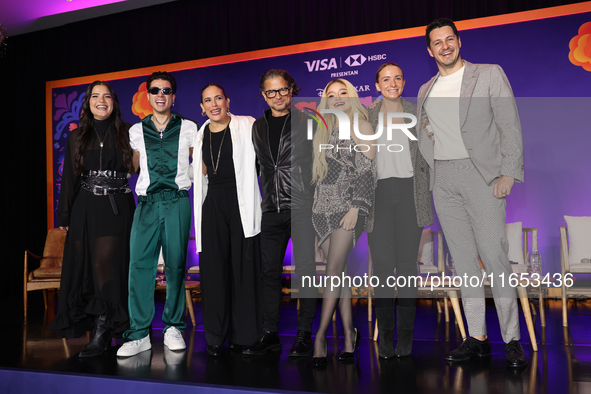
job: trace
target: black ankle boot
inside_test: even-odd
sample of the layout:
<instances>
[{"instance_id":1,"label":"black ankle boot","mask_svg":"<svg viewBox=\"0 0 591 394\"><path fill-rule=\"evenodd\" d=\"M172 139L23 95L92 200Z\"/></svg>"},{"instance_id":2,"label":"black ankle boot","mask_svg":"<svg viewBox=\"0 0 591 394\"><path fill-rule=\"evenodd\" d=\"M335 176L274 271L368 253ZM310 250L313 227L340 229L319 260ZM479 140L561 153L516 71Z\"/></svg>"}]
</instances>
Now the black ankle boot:
<instances>
[{"instance_id":1,"label":"black ankle boot","mask_svg":"<svg viewBox=\"0 0 591 394\"><path fill-rule=\"evenodd\" d=\"M393 358L395 354L393 343L394 337L394 307L390 307L388 308L376 308L376 317L378 322L379 340L379 359L388 360Z\"/></svg>"},{"instance_id":2,"label":"black ankle boot","mask_svg":"<svg viewBox=\"0 0 591 394\"><path fill-rule=\"evenodd\" d=\"M416 307L404 307L398 306L397 311L397 330L398 338L395 351L396 357L403 357L410 356L412 351L414 323L416 311Z\"/></svg>"},{"instance_id":3,"label":"black ankle boot","mask_svg":"<svg viewBox=\"0 0 591 394\"><path fill-rule=\"evenodd\" d=\"M95 356L101 354L109 348L110 346L112 336L110 330L105 327L106 319L106 315L102 315L98 317L93 330L93 334L92 339L82 350L79 355L80 358L89 357Z\"/></svg>"}]
</instances>

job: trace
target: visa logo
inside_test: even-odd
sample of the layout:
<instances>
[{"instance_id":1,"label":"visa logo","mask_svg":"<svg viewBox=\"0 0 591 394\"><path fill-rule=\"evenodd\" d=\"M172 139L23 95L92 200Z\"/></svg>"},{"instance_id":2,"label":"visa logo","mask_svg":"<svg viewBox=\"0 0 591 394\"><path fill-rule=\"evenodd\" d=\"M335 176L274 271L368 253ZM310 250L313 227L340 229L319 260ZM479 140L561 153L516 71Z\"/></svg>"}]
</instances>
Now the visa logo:
<instances>
[{"instance_id":1,"label":"visa logo","mask_svg":"<svg viewBox=\"0 0 591 394\"><path fill-rule=\"evenodd\" d=\"M309 72L318 71L322 71L330 69L336 69L338 68L337 63L335 58L332 58L328 59L320 59L311 61L306 61L304 62L306 65Z\"/></svg>"}]
</instances>

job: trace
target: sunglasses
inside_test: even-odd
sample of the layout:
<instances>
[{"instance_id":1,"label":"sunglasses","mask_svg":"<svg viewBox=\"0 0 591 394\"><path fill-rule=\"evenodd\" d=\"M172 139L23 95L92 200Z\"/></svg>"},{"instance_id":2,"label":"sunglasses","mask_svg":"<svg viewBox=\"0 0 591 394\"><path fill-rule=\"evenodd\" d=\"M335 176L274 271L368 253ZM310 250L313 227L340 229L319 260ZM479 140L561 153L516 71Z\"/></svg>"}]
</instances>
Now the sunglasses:
<instances>
[{"instance_id":1,"label":"sunglasses","mask_svg":"<svg viewBox=\"0 0 591 394\"><path fill-rule=\"evenodd\" d=\"M157 87L151 87L148 91L150 94L155 95L159 94L160 90L161 91L163 95L169 95L173 93L173 92L172 88L168 87L161 88Z\"/></svg>"}]
</instances>

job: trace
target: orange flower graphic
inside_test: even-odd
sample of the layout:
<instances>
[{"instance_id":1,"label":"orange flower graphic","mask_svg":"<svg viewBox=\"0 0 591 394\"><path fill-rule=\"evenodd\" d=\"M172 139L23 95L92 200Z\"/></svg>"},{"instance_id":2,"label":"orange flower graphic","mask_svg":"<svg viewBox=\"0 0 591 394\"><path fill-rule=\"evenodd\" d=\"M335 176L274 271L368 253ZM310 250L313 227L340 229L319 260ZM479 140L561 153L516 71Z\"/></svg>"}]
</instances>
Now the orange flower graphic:
<instances>
[{"instance_id":1,"label":"orange flower graphic","mask_svg":"<svg viewBox=\"0 0 591 394\"><path fill-rule=\"evenodd\" d=\"M137 92L134 94L132 102L132 113L142 119L149 115L153 113L152 108L148 100L147 83L143 82L139 87Z\"/></svg>"},{"instance_id":2,"label":"orange flower graphic","mask_svg":"<svg viewBox=\"0 0 591 394\"><path fill-rule=\"evenodd\" d=\"M587 71L591 71L591 22L587 22L579 28L578 35L572 38L569 44L570 51L569 54L569 59L574 65L583 67Z\"/></svg>"}]
</instances>

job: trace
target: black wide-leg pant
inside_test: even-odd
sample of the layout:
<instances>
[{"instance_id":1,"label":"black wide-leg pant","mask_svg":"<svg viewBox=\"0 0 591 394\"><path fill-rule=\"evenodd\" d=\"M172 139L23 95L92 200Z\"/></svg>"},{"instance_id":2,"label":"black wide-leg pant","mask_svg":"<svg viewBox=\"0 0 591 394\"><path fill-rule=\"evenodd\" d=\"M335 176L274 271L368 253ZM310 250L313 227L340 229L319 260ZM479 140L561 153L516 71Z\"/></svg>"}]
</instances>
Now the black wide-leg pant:
<instances>
[{"instance_id":1,"label":"black wide-leg pant","mask_svg":"<svg viewBox=\"0 0 591 394\"><path fill-rule=\"evenodd\" d=\"M245 239L242 225L236 187L228 187L210 187L203 205L202 224L202 250L199 259L202 299L202 310L205 335L208 345L221 345L226 339L238 345L251 345L261 333L262 316L260 300L260 264L259 235Z\"/></svg>"}]
</instances>

